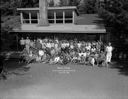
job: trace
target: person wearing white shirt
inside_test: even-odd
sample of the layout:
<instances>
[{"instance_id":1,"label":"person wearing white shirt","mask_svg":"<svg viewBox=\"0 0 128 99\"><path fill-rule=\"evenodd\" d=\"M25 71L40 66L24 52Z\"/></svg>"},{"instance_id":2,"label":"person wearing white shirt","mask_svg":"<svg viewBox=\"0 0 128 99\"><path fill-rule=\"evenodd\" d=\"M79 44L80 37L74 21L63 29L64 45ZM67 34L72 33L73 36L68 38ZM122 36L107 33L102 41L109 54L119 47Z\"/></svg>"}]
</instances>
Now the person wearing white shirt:
<instances>
[{"instance_id":1,"label":"person wearing white shirt","mask_svg":"<svg viewBox=\"0 0 128 99\"><path fill-rule=\"evenodd\" d=\"M52 47L50 42L49 41L46 45L46 47L51 48Z\"/></svg>"},{"instance_id":2,"label":"person wearing white shirt","mask_svg":"<svg viewBox=\"0 0 128 99\"><path fill-rule=\"evenodd\" d=\"M54 63L58 63L60 61L60 57L58 56L54 58Z\"/></svg>"},{"instance_id":3,"label":"person wearing white shirt","mask_svg":"<svg viewBox=\"0 0 128 99\"><path fill-rule=\"evenodd\" d=\"M66 44L66 47L69 47L69 42L64 43Z\"/></svg>"},{"instance_id":4,"label":"person wearing white shirt","mask_svg":"<svg viewBox=\"0 0 128 99\"><path fill-rule=\"evenodd\" d=\"M96 50L97 49L93 46L91 49L91 51L93 54Z\"/></svg>"},{"instance_id":5,"label":"person wearing white shirt","mask_svg":"<svg viewBox=\"0 0 128 99\"><path fill-rule=\"evenodd\" d=\"M79 57L83 57L82 56L86 58L87 54L86 52L77 53L79 54Z\"/></svg>"},{"instance_id":6,"label":"person wearing white shirt","mask_svg":"<svg viewBox=\"0 0 128 99\"><path fill-rule=\"evenodd\" d=\"M81 44L82 45L79 41L79 43L77 43L78 48L81 48Z\"/></svg>"},{"instance_id":7,"label":"person wearing white shirt","mask_svg":"<svg viewBox=\"0 0 128 99\"><path fill-rule=\"evenodd\" d=\"M45 49L46 47L46 46L45 42L40 43L42 44L42 49Z\"/></svg>"},{"instance_id":8,"label":"person wearing white shirt","mask_svg":"<svg viewBox=\"0 0 128 99\"><path fill-rule=\"evenodd\" d=\"M89 52L91 48L91 44L89 42L86 46L86 48Z\"/></svg>"},{"instance_id":9,"label":"person wearing white shirt","mask_svg":"<svg viewBox=\"0 0 128 99\"><path fill-rule=\"evenodd\" d=\"M112 54L113 46L112 48L111 43L109 43L107 47L106 45L106 63L110 63L111 62Z\"/></svg>"},{"instance_id":10,"label":"person wearing white shirt","mask_svg":"<svg viewBox=\"0 0 128 99\"><path fill-rule=\"evenodd\" d=\"M74 46L72 42L70 45L70 49L74 49Z\"/></svg>"}]
</instances>

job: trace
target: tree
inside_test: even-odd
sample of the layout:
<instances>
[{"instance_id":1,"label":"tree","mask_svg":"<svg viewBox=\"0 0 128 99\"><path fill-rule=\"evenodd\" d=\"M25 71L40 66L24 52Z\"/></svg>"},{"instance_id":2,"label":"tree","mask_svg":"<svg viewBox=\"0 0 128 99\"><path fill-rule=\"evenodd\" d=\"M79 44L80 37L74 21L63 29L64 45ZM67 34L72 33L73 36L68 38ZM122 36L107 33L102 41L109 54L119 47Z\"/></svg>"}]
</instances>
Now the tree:
<instances>
[{"instance_id":1,"label":"tree","mask_svg":"<svg viewBox=\"0 0 128 99\"><path fill-rule=\"evenodd\" d=\"M59 5L60 6L78 6L82 0L60 0Z\"/></svg>"},{"instance_id":2,"label":"tree","mask_svg":"<svg viewBox=\"0 0 128 99\"><path fill-rule=\"evenodd\" d=\"M123 34L121 33L125 33L128 32L128 1L126 0L111 0L107 2L106 3L104 8L100 8L99 13L100 16L104 19L106 27L111 27L111 31L109 32L112 32L119 37Z\"/></svg>"},{"instance_id":3,"label":"tree","mask_svg":"<svg viewBox=\"0 0 128 99\"><path fill-rule=\"evenodd\" d=\"M17 13L17 8L33 7L39 7L39 0L1 0L0 5L1 14L2 16L11 15L16 15Z\"/></svg>"},{"instance_id":4,"label":"tree","mask_svg":"<svg viewBox=\"0 0 128 99\"><path fill-rule=\"evenodd\" d=\"M24 8L33 7L39 7L39 0L17 0L22 4L20 5Z\"/></svg>"},{"instance_id":5,"label":"tree","mask_svg":"<svg viewBox=\"0 0 128 99\"><path fill-rule=\"evenodd\" d=\"M69 5L72 6L79 6L79 5L82 0L70 0Z\"/></svg>"},{"instance_id":6,"label":"tree","mask_svg":"<svg viewBox=\"0 0 128 99\"><path fill-rule=\"evenodd\" d=\"M99 11L99 16L104 19L105 27L106 27L106 31L110 33L110 39L109 39L113 44L114 45L117 52L116 53L119 57L122 53L124 53L122 54L127 56L128 54L127 52L128 48L125 46L128 46L128 41L127 43L128 39L128 0L109 0L111 1L107 1L104 7L105 8L100 8Z\"/></svg>"},{"instance_id":7,"label":"tree","mask_svg":"<svg viewBox=\"0 0 128 99\"><path fill-rule=\"evenodd\" d=\"M69 6L69 0L60 0L59 5L60 6Z\"/></svg>"},{"instance_id":8,"label":"tree","mask_svg":"<svg viewBox=\"0 0 128 99\"><path fill-rule=\"evenodd\" d=\"M50 0L49 3L49 7L53 7L54 5L54 0Z\"/></svg>"},{"instance_id":9,"label":"tree","mask_svg":"<svg viewBox=\"0 0 128 99\"><path fill-rule=\"evenodd\" d=\"M1 39L1 43L2 49L9 49L9 47L13 42L13 36L8 33L11 31L13 31L13 28L20 27L20 18L17 13L17 11L16 11L18 7L22 7L21 6L20 0L1 0L0 4L1 16L1 34L0 32Z\"/></svg>"},{"instance_id":10,"label":"tree","mask_svg":"<svg viewBox=\"0 0 128 99\"><path fill-rule=\"evenodd\" d=\"M39 0L39 7L40 11L39 9L40 15L39 27L40 26L48 26L49 25L48 23L48 19L47 15L48 17L47 12L47 6L48 8L47 0Z\"/></svg>"},{"instance_id":11,"label":"tree","mask_svg":"<svg viewBox=\"0 0 128 99\"><path fill-rule=\"evenodd\" d=\"M79 10L81 13L92 14L97 12L96 5L96 0L83 0L83 2L81 2L78 8L79 8Z\"/></svg>"}]
</instances>

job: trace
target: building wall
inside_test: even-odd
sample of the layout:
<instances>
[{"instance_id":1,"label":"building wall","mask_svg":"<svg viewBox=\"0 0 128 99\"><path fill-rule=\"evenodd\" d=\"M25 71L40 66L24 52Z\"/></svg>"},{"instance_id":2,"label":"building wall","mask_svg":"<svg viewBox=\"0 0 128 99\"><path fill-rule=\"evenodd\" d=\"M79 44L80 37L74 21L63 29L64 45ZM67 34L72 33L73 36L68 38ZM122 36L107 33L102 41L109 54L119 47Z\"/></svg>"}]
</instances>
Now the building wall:
<instances>
[{"instance_id":1,"label":"building wall","mask_svg":"<svg viewBox=\"0 0 128 99\"><path fill-rule=\"evenodd\" d=\"M106 30L104 29L98 29L96 25L81 25L67 24L51 24L48 26L42 27L44 26L40 26L37 24L22 24L21 26L21 30L18 31L29 32L42 32L57 33L87 33L92 34L93 33L98 34L102 34L100 33L106 34Z\"/></svg>"}]
</instances>

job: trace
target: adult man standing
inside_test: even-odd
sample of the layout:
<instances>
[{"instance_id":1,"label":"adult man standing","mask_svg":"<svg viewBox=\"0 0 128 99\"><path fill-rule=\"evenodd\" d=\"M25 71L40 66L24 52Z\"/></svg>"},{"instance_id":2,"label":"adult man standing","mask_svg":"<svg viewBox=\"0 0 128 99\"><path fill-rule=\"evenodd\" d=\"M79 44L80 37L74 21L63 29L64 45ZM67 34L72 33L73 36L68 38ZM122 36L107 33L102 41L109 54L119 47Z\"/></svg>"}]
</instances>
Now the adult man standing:
<instances>
[{"instance_id":1,"label":"adult man standing","mask_svg":"<svg viewBox=\"0 0 128 99\"><path fill-rule=\"evenodd\" d=\"M112 53L113 47L112 47L110 42L109 42L107 47L106 45L106 63L111 63Z\"/></svg>"},{"instance_id":2,"label":"adult man standing","mask_svg":"<svg viewBox=\"0 0 128 99\"><path fill-rule=\"evenodd\" d=\"M21 49L22 51L24 49L25 45L25 41L23 37L22 37L20 41Z\"/></svg>"}]
</instances>

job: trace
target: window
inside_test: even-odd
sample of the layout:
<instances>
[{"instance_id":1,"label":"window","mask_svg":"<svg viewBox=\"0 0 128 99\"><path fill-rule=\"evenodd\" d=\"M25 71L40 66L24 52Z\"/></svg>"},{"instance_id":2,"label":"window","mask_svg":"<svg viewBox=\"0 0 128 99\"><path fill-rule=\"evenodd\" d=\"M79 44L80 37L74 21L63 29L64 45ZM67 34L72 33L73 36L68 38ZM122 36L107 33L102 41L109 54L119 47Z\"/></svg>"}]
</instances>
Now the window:
<instances>
[{"instance_id":1,"label":"window","mask_svg":"<svg viewBox=\"0 0 128 99\"><path fill-rule=\"evenodd\" d=\"M38 20L36 19L31 19L31 23L37 24L38 22Z\"/></svg>"},{"instance_id":2,"label":"window","mask_svg":"<svg viewBox=\"0 0 128 99\"><path fill-rule=\"evenodd\" d=\"M63 23L63 19L58 19L57 18L56 23Z\"/></svg>"},{"instance_id":3,"label":"window","mask_svg":"<svg viewBox=\"0 0 128 99\"><path fill-rule=\"evenodd\" d=\"M38 18L37 13L38 12L34 11L29 13L31 13L31 23L36 24L38 23Z\"/></svg>"},{"instance_id":4,"label":"window","mask_svg":"<svg viewBox=\"0 0 128 99\"><path fill-rule=\"evenodd\" d=\"M54 19L54 12L52 11L48 11L48 19Z\"/></svg>"},{"instance_id":5,"label":"window","mask_svg":"<svg viewBox=\"0 0 128 99\"><path fill-rule=\"evenodd\" d=\"M73 18L72 20L73 17L72 10L58 10L54 11L49 11L48 14L48 19L49 23L53 24L54 23L61 24L64 23L62 24L67 23L73 23Z\"/></svg>"},{"instance_id":6,"label":"window","mask_svg":"<svg viewBox=\"0 0 128 99\"><path fill-rule=\"evenodd\" d=\"M56 23L63 23L63 11L62 10L58 10L57 12L56 10Z\"/></svg>"},{"instance_id":7,"label":"window","mask_svg":"<svg viewBox=\"0 0 128 99\"><path fill-rule=\"evenodd\" d=\"M48 19L49 23L54 23L54 20L49 20Z\"/></svg>"},{"instance_id":8,"label":"window","mask_svg":"<svg viewBox=\"0 0 128 99\"><path fill-rule=\"evenodd\" d=\"M72 11L65 11L65 23L73 23L73 21L72 17L73 17Z\"/></svg>"},{"instance_id":9,"label":"window","mask_svg":"<svg viewBox=\"0 0 128 99\"><path fill-rule=\"evenodd\" d=\"M52 11L48 11L48 19L49 23L54 23L54 12Z\"/></svg>"},{"instance_id":10,"label":"window","mask_svg":"<svg viewBox=\"0 0 128 99\"><path fill-rule=\"evenodd\" d=\"M23 19L23 24L32 24L30 23L34 24L37 24L38 23L38 19L37 12L35 11L31 12L23 12L23 17L22 21Z\"/></svg>"},{"instance_id":11,"label":"window","mask_svg":"<svg viewBox=\"0 0 128 99\"><path fill-rule=\"evenodd\" d=\"M24 12L23 15L23 24L29 24L30 23L29 20L29 14Z\"/></svg>"},{"instance_id":12,"label":"window","mask_svg":"<svg viewBox=\"0 0 128 99\"><path fill-rule=\"evenodd\" d=\"M72 19L67 19L66 18L65 23L73 23Z\"/></svg>"},{"instance_id":13,"label":"window","mask_svg":"<svg viewBox=\"0 0 128 99\"><path fill-rule=\"evenodd\" d=\"M63 11L59 10L57 11L56 12L56 19L63 19Z\"/></svg>"},{"instance_id":14,"label":"window","mask_svg":"<svg viewBox=\"0 0 128 99\"><path fill-rule=\"evenodd\" d=\"M66 9L65 13L65 17L66 19L70 18L71 19L73 15L72 16L72 11L69 10L68 12Z\"/></svg>"},{"instance_id":15,"label":"window","mask_svg":"<svg viewBox=\"0 0 128 99\"><path fill-rule=\"evenodd\" d=\"M29 14L27 13L23 13L23 19L29 19Z\"/></svg>"},{"instance_id":16,"label":"window","mask_svg":"<svg viewBox=\"0 0 128 99\"><path fill-rule=\"evenodd\" d=\"M73 10L51 10L49 11L48 12L48 19L49 23L54 24L64 24L73 23L73 12L72 14ZM39 17L38 19L39 15L38 17L39 13L38 15L39 11L25 11L23 12L22 13L22 23L25 24L38 24L38 23Z\"/></svg>"}]
</instances>

